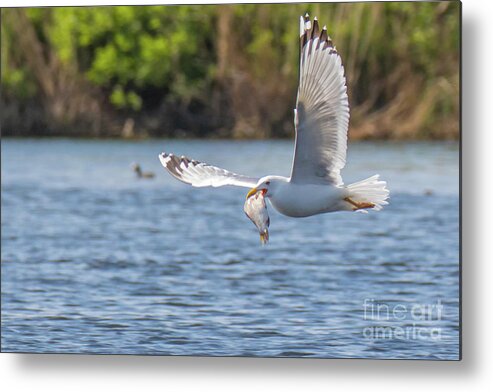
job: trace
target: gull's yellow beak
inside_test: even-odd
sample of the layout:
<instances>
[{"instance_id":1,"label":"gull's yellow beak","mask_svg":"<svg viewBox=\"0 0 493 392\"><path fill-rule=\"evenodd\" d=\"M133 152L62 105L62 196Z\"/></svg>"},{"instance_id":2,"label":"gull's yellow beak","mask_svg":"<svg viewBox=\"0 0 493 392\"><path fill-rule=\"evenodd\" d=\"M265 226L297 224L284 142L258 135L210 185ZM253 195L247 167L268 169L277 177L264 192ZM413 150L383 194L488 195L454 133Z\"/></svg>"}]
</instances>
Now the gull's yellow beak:
<instances>
[{"instance_id":1,"label":"gull's yellow beak","mask_svg":"<svg viewBox=\"0 0 493 392\"><path fill-rule=\"evenodd\" d=\"M247 194L246 199L247 199L258 192L257 188L252 188Z\"/></svg>"}]
</instances>

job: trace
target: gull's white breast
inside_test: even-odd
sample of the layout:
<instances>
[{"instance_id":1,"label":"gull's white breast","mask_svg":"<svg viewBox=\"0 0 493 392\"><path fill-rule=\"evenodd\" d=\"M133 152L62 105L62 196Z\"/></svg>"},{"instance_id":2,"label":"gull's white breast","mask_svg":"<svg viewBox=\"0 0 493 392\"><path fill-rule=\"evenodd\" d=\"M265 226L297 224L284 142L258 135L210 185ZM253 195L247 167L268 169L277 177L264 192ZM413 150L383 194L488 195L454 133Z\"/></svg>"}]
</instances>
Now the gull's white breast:
<instances>
[{"instance_id":1,"label":"gull's white breast","mask_svg":"<svg viewBox=\"0 0 493 392\"><path fill-rule=\"evenodd\" d=\"M336 211L344 209L344 203L342 199L345 197L346 190L329 184L325 185L305 184L295 184L288 182L279 185L275 191L269 198L270 202L277 211L285 215L292 217L305 217L322 213Z\"/></svg>"}]
</instances>

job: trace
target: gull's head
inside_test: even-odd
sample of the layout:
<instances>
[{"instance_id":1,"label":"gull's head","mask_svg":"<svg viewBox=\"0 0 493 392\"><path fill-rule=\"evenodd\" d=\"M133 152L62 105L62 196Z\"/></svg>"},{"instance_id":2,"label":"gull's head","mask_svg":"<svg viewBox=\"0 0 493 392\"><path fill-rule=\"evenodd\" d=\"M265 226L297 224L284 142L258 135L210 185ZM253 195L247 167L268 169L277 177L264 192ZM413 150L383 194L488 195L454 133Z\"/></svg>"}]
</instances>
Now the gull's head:
<instances>
[{"instance_id":1,"label":"gull's head","mask_svg":"<svg viewBox=\"0 0 493 392\"><path fill-rule=\"evenodd\" d=\"M265 176L259 180L256 186L249 191L246 197L247 199L258 192L262 192L263 197L270 197L273 193L276 188L277 184L281 182L282 177L274 176Z\"/></svg>"}]
</instances>

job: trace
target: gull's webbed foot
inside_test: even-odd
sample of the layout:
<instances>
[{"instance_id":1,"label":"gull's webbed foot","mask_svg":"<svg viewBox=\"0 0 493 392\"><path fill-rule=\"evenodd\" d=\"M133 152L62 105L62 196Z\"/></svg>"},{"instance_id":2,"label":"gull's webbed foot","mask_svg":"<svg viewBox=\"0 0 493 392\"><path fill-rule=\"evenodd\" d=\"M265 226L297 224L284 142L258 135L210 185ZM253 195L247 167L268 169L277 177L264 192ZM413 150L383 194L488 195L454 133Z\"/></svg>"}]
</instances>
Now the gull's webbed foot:
<instances>
[{"instance_id":1,"label":"gull's webbed foot","mask_svg":"<svg viewBox=\"0 0 493 392\"><path fill-rule=\"evenodd\" d=\"M357 210L374 208L375 206L375 204L374 203L366 202L357 202L348 197L347 197L343 200L349 203L353 206L353 211L357 211Z\"/></svg>"}]
</instances>

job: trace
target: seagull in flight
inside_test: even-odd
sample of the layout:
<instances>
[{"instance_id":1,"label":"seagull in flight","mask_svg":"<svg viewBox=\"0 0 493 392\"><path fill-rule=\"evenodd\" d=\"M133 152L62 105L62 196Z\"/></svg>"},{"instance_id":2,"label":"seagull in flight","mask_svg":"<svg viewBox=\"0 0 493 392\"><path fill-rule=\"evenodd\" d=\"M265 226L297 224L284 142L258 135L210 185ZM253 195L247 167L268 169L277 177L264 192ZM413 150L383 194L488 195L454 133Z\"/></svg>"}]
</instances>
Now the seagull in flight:
<instances>
[{"instance_id":1,"label":"seagull in flight","mask_svg":"<svg viewBox=\"0 0 493 392\"><path fill-rule=\"evenodd\" d=\"M294 124L296 132L293 163L290 177L270 175L260 178L255 178L242 175L185 157L163 152L159 156L161 163L172 176L181 181L196 187L219 187L229 185L250 188L247 198L259 192L270 201L271 205L279 212L290 217L306 217L318 214L340 211L354 211L381 210L389 196L385 181L380 180L378 174L358 182L345 185L340 173L346 162L347 138L349 118L349 108L345 75L341 58L327 32L326 25L321 30L316 17L312 22L307 14L300 18L300 68L296 107L294 111Z\"/></svg>"}]
</instances>

